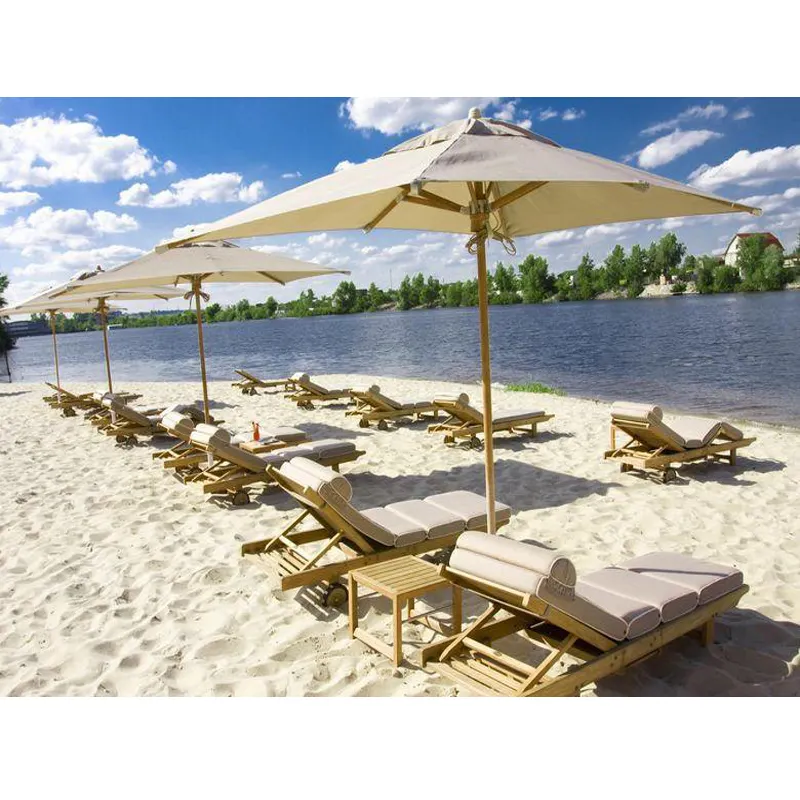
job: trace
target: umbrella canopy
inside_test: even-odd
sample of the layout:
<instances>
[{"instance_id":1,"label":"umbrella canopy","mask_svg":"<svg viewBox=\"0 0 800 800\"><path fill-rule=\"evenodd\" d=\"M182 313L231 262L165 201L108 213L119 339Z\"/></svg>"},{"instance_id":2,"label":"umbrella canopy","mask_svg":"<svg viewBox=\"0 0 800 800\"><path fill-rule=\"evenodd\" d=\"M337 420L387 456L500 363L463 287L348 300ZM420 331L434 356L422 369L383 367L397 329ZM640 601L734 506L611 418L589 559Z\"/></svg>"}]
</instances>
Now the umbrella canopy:
<instances>
[{"instance_id":1,"label":"umbrella canopy","mask_svg":"<svg viewBox=\"0 0 800 800\"><path fill-rule=\"evenodd\" d=\"M589 225L657 218L739 212L759 213L757 209L700 192L695 188L592 155L560 146L553 141L507 122L482 117L479 109L472 109L467 120L457 121L408 140L378 158L305 184L204 227L192 236L163 245L169 247L223 237L233 238L326 230L387 228L469 234L468 251L477 256L488 525L490 533L495 531L494 479L486 249L487 238L501 241L509 254L515 254L514 237Z\"/></svg>"},{"instance_id":2,"label":"umbrella canopy","mask_svg":"<svg viewBox=\"0 0 800 800\"><path fill-rule=\"evenodd\" d=\"M350 273L344 270L337 270L277 255L240 247L227 241L211 241L200 244L190 244L172 249L158 250L101 274L95 275L83 285L75 285L63 290L63 297L80 297L97 291L132 290L155 283L165 282L174 286L187 285L191 287L185 298L195 298L205 420L210 421L202 321L201 297L208 302L209 296L201 290L204 283L248 283L263 282L284 285L292 281L318 276Z\"/></svg>"},{"instance_id":3,"label":"umbrella canopy","mask_svg":"<svg viewBox=\"0 0 800 800\"><path fill-rule=\"evenodd\" d=\"M101 320L108 387L109 392L113 391L108 340L108 312L113 309L108 304L108 300L168 299L182 296L182 292L171 287L155 286L141 286L135 289L114 290L93 288L90 282L97 276L104 273L100 267L95 271L83 272L64 284L49 289L16 306L3 309L3 315L26 314L44 312L49 314L53 342L56 384L60 394L60 379L55 319L57 313L97 313ZM88 287L92 292L75 297L64 293L77 286Z\"/></svg>"}]
</instances>

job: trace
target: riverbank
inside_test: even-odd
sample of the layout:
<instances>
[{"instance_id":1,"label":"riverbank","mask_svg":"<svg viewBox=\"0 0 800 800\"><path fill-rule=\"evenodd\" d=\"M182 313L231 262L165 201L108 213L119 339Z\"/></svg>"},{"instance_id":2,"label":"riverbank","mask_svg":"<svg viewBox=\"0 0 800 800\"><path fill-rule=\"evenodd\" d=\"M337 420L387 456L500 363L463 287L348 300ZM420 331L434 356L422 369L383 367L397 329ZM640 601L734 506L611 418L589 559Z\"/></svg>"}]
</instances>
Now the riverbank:
<instances>
[{"instance_id":1,"label":"riverbank","mask_svg":"<svg viewBox=\"0 0 800 800\"><path fill-rule=\"evenodd\" d=\"M239 556L235 535L274 530L296 514L296 505L287 497L268 493L249 506L231 510L214 505L197 488L176 483L151 456L151 445L122 449L79 418L64 419L41 403L42 385L20 383L0 386L0 521L0 695L458 695L451 683L406 663L399 669L349 636L345 614L327 615ZM585 690L599 695L798 694L800 631L800 522L794 509L800 470L800 432L747 423L745 429L759 440L741 454L737 467L699 464L681 469L679 479L665 486L625 473L601 460L608 438L608 404L568 397L496 391L497 414L534 407L557 414L535 440L496 439L498 496L516 512L503 534L516 539L532 538L566 551L581 572L658 549L683 552L741 567L751 588L739 610L723 616L710 651L688 639L621 675ZM448 448L418 424L390 432L362 429L338 407L301 412L279 395L244 396L224 381L210 386L215 414L236 430L292 423L315 436L353 440L367 455L342 471L352 480L355 504L362 508L453 489L483 490L482 453ZM478 402L478 386L348 375L318 375L321 384L379 383L385 393L409 401L467 389ZM121 388L138 391L152 405L199 399L198 383L125 383ZM382 635L388 632L387 606L365 602L364 625ZM426 628L404 627L407 656L433 636ZM97 388L74 383L75 390Z\"/></svg>"}]
</instances>

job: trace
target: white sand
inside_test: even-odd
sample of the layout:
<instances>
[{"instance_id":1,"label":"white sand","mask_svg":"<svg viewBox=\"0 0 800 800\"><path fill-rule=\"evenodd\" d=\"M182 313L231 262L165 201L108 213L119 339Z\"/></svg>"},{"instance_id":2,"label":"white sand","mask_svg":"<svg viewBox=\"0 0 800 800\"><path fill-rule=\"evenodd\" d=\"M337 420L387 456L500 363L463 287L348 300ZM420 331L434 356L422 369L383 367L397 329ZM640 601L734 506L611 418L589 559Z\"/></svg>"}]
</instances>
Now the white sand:
<instances>
[{"instance_id":1,"label":"white sand","mask_svg":"<svg viewBox=\"0 0 800 800\"><path fill-rule=\"evenodd\" d=\"M281 593L276 578L239 556L235 533L269 532L297 513L293 500L273 491L245 508L219 507L195 486L183 486L151 458L152 446L122 449L81 418L66 419L43 404L41 385L11 384L0 387L0 695L448 695L461 693L446 680L406 663L396 671L386 659L349 638L345 614L320 609L293 592ZM759 440L741 454L738 466L701 464L684 467L677 482L664 486L601 461L608 437L608 405L589 401L497 391L494 397L498 413L540 406L557 415L536 440L496 439L498 496L517 512L502 534L518 539L532 538L564 550L582 571L662 548L740 566L751 589L739 609L720 618L716 642L708 651L689 639L671 645L663 654L585 691L602 695L799 694L800 596L800 432L749 424L743 426ZM483 491L482 453L446 447L420 424L390 432L364 431L340 407L301 412L279 395L243 396L224 382L210 386L216 412L235 430L258 418L264 431L272 424L297 424L316 436L351 438L368 454L343 470L353 478L355 504L365 507L457 488ZM322 384L347 385L378 381L385 393L411 400L464 390L462 385L346 376L318 376ZM125 384L154 405L199 398L199 385L187 383ZM387 606L365 598L363 624L377 633L388 630ZM404 629L407 658L434 634L411 624ZM86 391L96 387L67 383L68 388ZM479 386L466 387L477 401Z\"/></svg>"}]
</instances>

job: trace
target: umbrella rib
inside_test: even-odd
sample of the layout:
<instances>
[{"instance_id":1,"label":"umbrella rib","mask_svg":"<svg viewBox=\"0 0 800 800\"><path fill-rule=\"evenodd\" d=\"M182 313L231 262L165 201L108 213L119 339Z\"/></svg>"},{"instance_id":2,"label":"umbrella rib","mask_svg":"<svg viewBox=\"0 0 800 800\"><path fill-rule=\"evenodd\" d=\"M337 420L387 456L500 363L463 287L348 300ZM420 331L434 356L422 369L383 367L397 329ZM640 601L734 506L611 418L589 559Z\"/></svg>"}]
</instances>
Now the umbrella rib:
<instances>
[{"instance_id":1,"label":"umbrella rib","mask_svg":"<svg viewBox=\"0 0 800 800\"><path fill-rule=\"evenodd\" d=\"M499 229L501 234L509 239L508 231L505 218L502 211L502 208L494 210L499 222ZM498 183L493 182L488 185L487 196L494 196L495 202L500 196L500 189Z\"/></svg>"},{"instance_id":2,"label":"umbrella rib","mask_svg":"<svg viewBox=\"0 0 800 800\"><path fill-rule=\"evenodd\" d=\"M283 286L287 284L283 281L282 281L273 275L267 272L261 271L257 273L266 277L270 280Z\"/></svg>"},{"instance_id":3,"label":"umbrella rib","mask_svg":"<svg viewBox=\"0 0 800 800\"><path fill-rule=\"evenodd\" d=\"M540 181L536 182L531 182L521 185L516 189L506 194L501 196L491 204L491 210L496 211L520 199L530 193L541 188L549 183L548 181Z\"/></svg>"},{"instance_id":4,"label":"umbrella rib","mask_svg":"<svg viewBox=\"0 0 800 800\"><path fill-rule=\"evenodd\" d=\"M363 230L366 234L372 231L398 204L407 198L410 190L410 186L404 186L395 198L380 212L368 223L364 226Z\"/></svg>"},{"instance_id":5,"label":"umbrella rib","mask_svg":"<svg viewBox=\"0 0 800 800\"><path fill-rule=\"evenodd\" d=\"M443 210L459 213L468 213L468 209L455 202L431 192L421 189L416 196L409 195L404 201L429 206Z\"/></svg>"}]
</instances>

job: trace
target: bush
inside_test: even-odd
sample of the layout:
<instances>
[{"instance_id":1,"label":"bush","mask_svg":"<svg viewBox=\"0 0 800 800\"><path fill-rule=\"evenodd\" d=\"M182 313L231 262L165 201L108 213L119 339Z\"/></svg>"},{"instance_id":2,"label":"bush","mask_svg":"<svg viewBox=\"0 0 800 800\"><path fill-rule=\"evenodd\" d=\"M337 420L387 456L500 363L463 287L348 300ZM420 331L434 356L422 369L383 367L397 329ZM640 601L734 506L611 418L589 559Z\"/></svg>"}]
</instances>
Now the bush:
<instances>
[{"instance_id":1,"label":"bush","mask_svg":"<svg viewBox=\"0 0 800 800\"><path fill-rule=\"evenodd\" d=\"M566 392L562 389L555 387L551 387L545 384L538 382L529 382L518 384L510 384L505 387L507 391L547 394L561 396L565 396Z\"/></svg>"},{"instance_id":2,"label":"bush","mask_svg":"<svg viewBox=\"0 0 800 800\"><path fill-rule=\"evenodd\" d=\"M671 295L680 295L686 292L687 284L679 281L672 285L671 290Z\"/></svg>"}]
</instances>

